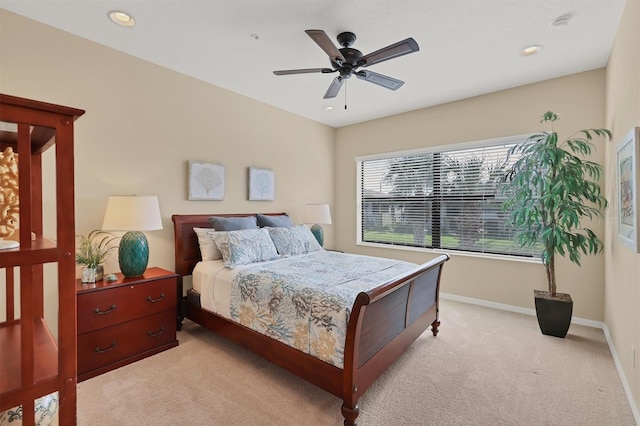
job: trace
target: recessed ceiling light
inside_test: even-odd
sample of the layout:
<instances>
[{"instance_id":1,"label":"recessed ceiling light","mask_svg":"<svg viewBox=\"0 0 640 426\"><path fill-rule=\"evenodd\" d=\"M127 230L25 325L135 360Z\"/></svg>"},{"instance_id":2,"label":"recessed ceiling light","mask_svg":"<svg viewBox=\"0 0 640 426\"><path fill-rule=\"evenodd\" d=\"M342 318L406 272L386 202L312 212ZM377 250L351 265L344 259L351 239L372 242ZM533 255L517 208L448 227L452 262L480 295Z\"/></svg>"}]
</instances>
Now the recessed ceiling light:
<instances>
[{"instance_id":1,"label":"recessed ceiling light","mask_svg":"<svg viewBox=\"0 0 640 426\"><path fill-rule=\"evenodd\" d=\"M524 48L520 51L521 55L526 56L534 55L542 50L542 46L540 45L531 45Z\"/></svg>"},{"instance_id":2,"label":"recessed ceiling light","mask_svg":"<svg viewBox=\"0 0 640 426\"><path fill-rule=\"evenodd\" d=\"M108 17L114 22L119 25L127 27L131 27L135 25L135 21L130 15L126 13L121 11L114 10L108 12Z\"/></svg>"},{"instance_id":3,"label":"recessed ceiling light","mask_svg":"<svg viewBox=\"0 0 640 426\"><path fill-rule=\"evenodd\" d=\"M333 111L334 109L334 107L332 106L325 106L324 109L326 111Z\"/></svg>"}]
</instances>

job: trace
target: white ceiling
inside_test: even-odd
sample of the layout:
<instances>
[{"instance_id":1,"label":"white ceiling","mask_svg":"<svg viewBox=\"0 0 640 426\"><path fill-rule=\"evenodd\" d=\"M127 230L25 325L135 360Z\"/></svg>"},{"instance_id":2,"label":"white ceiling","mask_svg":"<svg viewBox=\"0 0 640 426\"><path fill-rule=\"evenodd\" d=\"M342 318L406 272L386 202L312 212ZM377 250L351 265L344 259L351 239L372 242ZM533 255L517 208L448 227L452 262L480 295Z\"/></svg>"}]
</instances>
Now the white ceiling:
<instances>
[{"instance_id":1,"label":"white ceiling","mask_svg":"<svg viewBox=\"0 0 640 426\"><path fill-rule=\"evenodd\" d=\"M626 0L155 0L0 0L0 7L154 63L333 127L338 127L556 77L606 66ZM404 81L405 85L395 92L356 78L349 79L336 98L323 101L323 95L336 74L309 74L274 76L272 70L330 67L328 56L303 30L322 29L334 41L339 32L350 31L358 35L353 47L365 54L412 36L420 46L420 51L366 68ZM132 28L118 27L107 18L107 12L115 9L125 11L135 18L136 26ZM539 54L525 58L518 52L531 43L545 46ZM554 19L565 14L572 15L569 25L555 28L550 24ZM332 112L323 110L328 104L336 107Z\"/></svg>"}]
</instances>

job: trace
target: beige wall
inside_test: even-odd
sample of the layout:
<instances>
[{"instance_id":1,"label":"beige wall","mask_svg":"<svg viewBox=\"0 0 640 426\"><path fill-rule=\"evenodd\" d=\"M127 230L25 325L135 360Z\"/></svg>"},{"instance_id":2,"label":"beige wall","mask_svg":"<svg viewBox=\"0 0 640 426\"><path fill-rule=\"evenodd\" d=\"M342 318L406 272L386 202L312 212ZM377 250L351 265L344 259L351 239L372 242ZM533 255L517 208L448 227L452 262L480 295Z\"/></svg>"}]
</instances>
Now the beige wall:
<instances>
[{"instance_id":1,"label":"beige wall","mask_svg":"<svg viewBox=\"0 0 640 426\"><path fill-rule=\"evenodd\" d=\"M540 126L539 119L548 109L562 115L556 130L565 138L578 129L604 126L605 70L597 70L520 87L338 129L336 149L336 244L341 250L385 257L396 257L415 262L422 262L433 257L434 253L361 246L356 245L356 164L354 158L359 156L394 151L444 145L523 134L546 129ZM443 271L442 292L528 308L533 308L533 289L547 289L543 264L510 260L472 257L450 252L452 259ZM557 270L558 291L571 293L574 303L574 316L599 321L603 321L604 255L585 258L581 269L560 258ZM594 160L604 163L605 147L603 141L598 141ZM599 221L591 226L599 235L603 236L603 222Z\"/></svg>"},{"instance_id":2,"label":"beige wall","mask_svg":"<svg viewBox=\"0 0 640 426\"><path fill-rule=\"evenodd\" d=\"M333 191L335 130L331 128L113 50L0 9L0 92L85 109L87 113L76 122L75 157L76 231L83 234L101 226L108 195L117 194L159 195L164 230L146 233L150 244L150 265L173 270L174 260L172 214L240 212L289 212L296 223L301 223L305 203L320 202L333 203ZM225 200L221 201L187 201L187 160L212 161L226 166ZM247 170L249 166L269 168L275 172L275 201L247 201ZM326 246L333 246L333 226L325 226ZM117 259L112 259L105 271L117 272Z\"/></svg>"},{"instance_id":3,"label":"beige wall","mask_svg":"<svg viewBox=\"0 0 640 426\"><path fill-rule=\"evenodd\" d=\"M606 228L605 274L606 278L604 305L605 322L608 327L624 372L634 397L636 407L640 407L640 256L621 244L617 239L617 230L616 215L618 208L616 201L616 168L615 164L617 143L635 126L640 126L640 29L638 25L640 18L640 0L627 0L627 2L608 65L606 82L607 126L612 129L614 135L612 144L607 147L607 195L612 202L611 209L612 214L607 217Z\"/></svg>"},{"instance_id":4,"label":"beige wall","mask_svg":"<svg viewBox=\"0 0 640 426\"><path fill-rule=\"evenodd\" d=\"M79 234L100 226L108 194L156 194L160 199L165 230L147 233L151 247L150 264L173 269L172 213L289 211L297 223L301 220L303 205L308 202L331 202L335 225L325 227L327 246L354 252L421 262L433 257L433 253L355 246L356 156L514 135L540 130L538 117L548 109L562 114L559 134L586 127L610 127L614 132L614 143L600 144L595 159L607 165L607 193L611 200L615 183L612 155L618 137L640 122L640 31L636 23L640 17L640 0L628 0L606 75L602 69L455 102L335 130L54 29L0 9L0 92L86 109L88 113L76 123L76 229ZM583 269L561 261L558 270L559 290L571 293L575 303L575 316L602 321L608 326L638 406L640 395L639 265L638 256L615 241L615 222L607 219L606 226L595 224L595 229L606 238L606 255L585 258ZM544 270L539 264L453 255L443 275L443 292L529 308L533 306L532 290L545 287ZM226 200L214 202L186 201L186 172L189 159L216 162L226 166ZM268 167L276 173L276 200L272 202L248 202L246 196L246 169L250 166ZM117 269L117 262L111 262L107 270ZM635 368L631 348L636 347Z\"/></svg>"}]
</instances>

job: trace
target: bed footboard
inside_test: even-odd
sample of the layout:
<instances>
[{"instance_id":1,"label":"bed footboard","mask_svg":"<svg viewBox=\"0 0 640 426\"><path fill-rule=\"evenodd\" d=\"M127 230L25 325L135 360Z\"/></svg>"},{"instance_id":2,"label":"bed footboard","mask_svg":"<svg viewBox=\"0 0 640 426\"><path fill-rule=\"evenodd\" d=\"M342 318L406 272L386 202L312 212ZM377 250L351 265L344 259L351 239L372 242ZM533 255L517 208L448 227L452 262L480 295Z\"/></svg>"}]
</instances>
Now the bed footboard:
<instances>
[{"instance_id":1,"label":"bed footboard","mask_svg":"<svg viewBox=\"0 0 640 426\"><path fill-rule=\"evenodd\" d=\"M433 335L437 335L440 323L438 319L439 307L439 284L443 264L450 258L446 255L442 255L437 258L402 276L371 291L359 294L354 305L348 328L345 352L342 413L345 419L345 425L354 425L359 412L357 404L358 399L371 385L430 325Z\"/></svg>"}]
</instances>

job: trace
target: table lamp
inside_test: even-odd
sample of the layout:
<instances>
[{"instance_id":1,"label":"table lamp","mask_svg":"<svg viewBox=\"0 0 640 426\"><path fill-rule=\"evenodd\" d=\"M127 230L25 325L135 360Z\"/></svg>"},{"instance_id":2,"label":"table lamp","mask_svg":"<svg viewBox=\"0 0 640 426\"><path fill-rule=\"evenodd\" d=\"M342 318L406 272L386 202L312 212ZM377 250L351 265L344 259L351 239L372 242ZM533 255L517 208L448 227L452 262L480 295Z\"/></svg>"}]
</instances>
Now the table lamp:
<instances>
[{"instance_id":1,"label":"table lamp","mask_svg":"<svg viewBox=\"0 0 640 426\"><path fill-rule=\"evenodd\" d=\"M324 232L320 224L332 224L329 206L328 204L306 204L303 219L304 224L313 224L310 229L313 234L320 245L323 246L324 240Z\"/></svg>"},{"instance_id":2,"label":"table lamp","mask_svg":"<svg viewBox=\"0 0 640 426\"><path fill-rule=\"evenodd\" d=\"M148 263L149 253L148 241L142 231L159 230L163 229L157 196L109 196L103 222L102 230L117 231L127 231L121 239L119 246L119 255L118 255L120 270L125 277L135 277L143 275Z\"/></svg>"}]
</instances>

